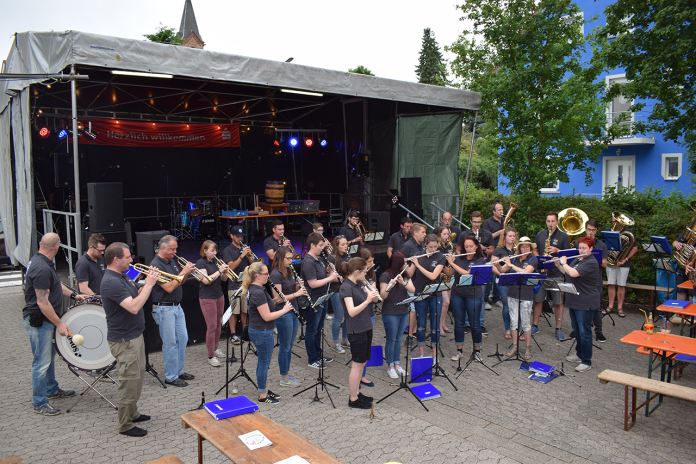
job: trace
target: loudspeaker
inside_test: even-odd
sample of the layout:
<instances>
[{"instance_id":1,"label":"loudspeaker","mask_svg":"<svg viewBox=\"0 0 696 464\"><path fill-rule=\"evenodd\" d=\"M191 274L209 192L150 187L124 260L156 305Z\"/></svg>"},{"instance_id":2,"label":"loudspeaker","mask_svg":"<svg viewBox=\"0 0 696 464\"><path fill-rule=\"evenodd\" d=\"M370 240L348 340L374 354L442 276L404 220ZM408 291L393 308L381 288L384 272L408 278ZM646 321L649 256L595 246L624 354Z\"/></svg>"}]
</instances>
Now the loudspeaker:
<instances>
[{"instance_id":1,"label":"loudspeaker","mask_svg":"<svg viewBox=\"0 0 696 464\"><path fill-rule=\"evenodd\" d=\"M124 230L123 184L120 182L104 182L102 183L88 183L88 197L90 228L93 232L104 232Z\"/></svg>"},{"instance_id":2,"label":"loudspeaker","mask_svg":"<svg viewBox=\"0 0 696 464\"><path fill-rule=\"evenodd\" d=\"M421 178L401 178L400 181L401 193L401 202L404 206L413 211L417 214L415 210L422 210L422 193Z\"/></svg>"},{"instance_id":3,"label":"loudspeaker","mask_svg":"<svg viewBox=\"0 0 696 464\"><path fill-rule=\"evenodd\" d=\"M87 251L89 247L88 242L91 235L95 233L99 233L104 236L107 242L107 246L112 243L117 242L122 242L128 244L126 231L104 232L96 232L89 230L82 230L82 243L83 253Z\"/></svg>"},{"instance_id":4,"label":"loudspeaker","mask_svg":"<svg viewBox=\"0 0 696 464\"><path fill-rule=\"evenodd\" d=\"M371 244L378 244L387 243L389 238L389 219L390 215L389 212L383 211L372 211L367 213L367 224L365 224L368 230L375 232L384 232L385 236L383 241L371 242Z\"/></svg>"},{"instance_id":5,"label":"loudspeaker","mask_svg":"<svg viewBox=\"0 0 696 464\"><path fill-rule=\"evenodd\" d=\"M166 230L161 230L159 231L136 232L136 239L138 262L149 266L158 251L158 243L161 238L170 233Z\"/></svg>"},{"instance_id":6,"label":"loudspeaker","mask_svg":"<svg viewBox=\"0 0 696 464\"><path fill-rule=\"evenodd\" d=\"M370 170L369 172L371 151L367 150L363 150L356 155L356 168L358 174L366 177L370 177Z\"/></svg>"},{"instance_id":7,"label":"loudspeaker","mask_svg":"<svg viewBox=\"0 0 696 464\"><path fill-rule=\"evenodd\" d=\"M54 153L54 172L55 188L73 188L74 184L74 171L73 156L69 153Z\"/></svg>"}]
</instances>

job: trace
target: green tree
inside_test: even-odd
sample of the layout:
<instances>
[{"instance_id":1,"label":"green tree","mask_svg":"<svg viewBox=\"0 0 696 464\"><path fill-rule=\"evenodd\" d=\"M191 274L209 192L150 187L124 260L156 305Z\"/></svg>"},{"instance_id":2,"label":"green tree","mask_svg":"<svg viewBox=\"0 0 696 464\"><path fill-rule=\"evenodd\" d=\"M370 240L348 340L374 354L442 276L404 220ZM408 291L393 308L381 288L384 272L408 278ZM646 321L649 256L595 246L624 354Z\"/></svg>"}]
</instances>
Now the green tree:
<instances>
[{"instance_id":1,"label":"green tree","mask_svg":"<svg viewBox=\"0 0 696 464\"><path fill-rule=\"evenodd\" d=\"M160 27L157 28L157 32L154 34L146 34L143 36L152 42L162 43L166 44L179 45L183 41L182 38L177 35L174 28L166 27L160 23Z\"/></svg>"},{"instance_id":2,"label":"green tree","mask_svg":"<svg viewBox=\"0 0 696 464\"><path fill-rule=\"evenodd\" d=\"M425 28L423 33L422 46L419 57L419 63L416 67L416 73L419 83L441 86L445 86L449 84L447 77L446 64L441 52L440 47L434 36L430 28Z\"/></svg>"},{"instance_id":3,"label":"green tree","mask_svg":"<svg viewBox=\"0 0 696 464\"><path fill-rule=\"evenodd\" d=\"M665 139L676 141L688 148L691 171L696 174L696 60L693 55L696 48L696 24L694 13L696 5L693 0L618 0L605 9L607 24L598 31L598 37L603 39L602 53L598 58L607 63L610 68L624 67L628 83L613 86L607 93L608 100L619 95L632 99L657 99L647 120L639 120L634 123L636 132L656 131L662 133ZM632 109L637 112L646 108L646 102L635 102Z\"/></svg>"},{"instance_id":4,"label":"green tree","mask_svg":"<svg viewBox=\"0 0 696 464\"><path fill-rule=\"evenodd\" d=\"M374 76L374 74L367 68L364 66L360 65L356 67L357 68L347 70L351 73L363 74L365 75Z\"/></svg>"},{"instance_id":5,"label":"green tree","mask_svg":"<svg viewBox=\"0 0 696 464\"><path fill-rule=\"evenodd\" d=\"M596 80L603 68L599 62L585 63L581 61L581 53L588 45L581 28L583 21L578 7L569 0L466 0L459 7L473 26L472 31L464 31L448 50L456 54L451 67L461 86L482 93L482 106L479 117L495 127L486 137L488 148L499 152L499 173L506 178L501 181L518 195L529 197L538 195L539 190L557 181L568 182L568 171L574 169L584 172L586 185L592 182L593 167L616 127L606 131L605 106L600 98L604 92L604 84Z\"/></svg>"}]
</instances>

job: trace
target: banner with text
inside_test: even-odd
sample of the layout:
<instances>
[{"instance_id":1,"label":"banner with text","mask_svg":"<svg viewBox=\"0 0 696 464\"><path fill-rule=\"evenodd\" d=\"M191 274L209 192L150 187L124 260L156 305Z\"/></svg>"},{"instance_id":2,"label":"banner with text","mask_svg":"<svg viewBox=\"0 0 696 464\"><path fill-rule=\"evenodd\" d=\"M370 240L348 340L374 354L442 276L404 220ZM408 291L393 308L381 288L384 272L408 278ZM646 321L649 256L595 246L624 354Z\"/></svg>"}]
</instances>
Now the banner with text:
<instances>
[{"instance_id":1,"label":"banner with text","mask_svg":"<svg viewBox=\"0 0 696 464\"><path fill-rule=\"evenodd\" d=\"M101 145L139 147L172 147L195 148L212 148L241 147L239 124L193 124L128 121L122 121L106 119L92 120L91 130L98 136L93 142L83 135L78 142L85 145Z\"/></svg>"}]
</instances>

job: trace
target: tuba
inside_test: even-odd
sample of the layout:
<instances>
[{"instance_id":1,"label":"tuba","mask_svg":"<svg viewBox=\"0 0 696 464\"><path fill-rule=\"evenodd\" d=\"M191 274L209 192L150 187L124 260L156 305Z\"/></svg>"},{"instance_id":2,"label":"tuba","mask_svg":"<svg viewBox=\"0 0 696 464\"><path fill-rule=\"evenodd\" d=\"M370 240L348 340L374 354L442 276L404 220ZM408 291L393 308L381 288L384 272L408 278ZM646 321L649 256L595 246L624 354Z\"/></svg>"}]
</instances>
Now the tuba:
<instances>
[{"instance_id":1,"label":"tuba","mask_svg":"<svg viewBox=\"0 0 696 464\"><path fill-rule=\"evenodd\" d=\"M575 208L566 208L560 212L558 218L559 218L558 229L569 236L582 235L585 231L585 225L589 218L586 213L579 209ZM570 242L571 248L575 247L577 239Z\"/></svg>"},{"instance_id":2,"label":"tuba","mask_svg":"<svg viewBox=\"0 0 696 464\"><path fill-rule=\"evenodd\" d=\"M621 251L612 250L608 251L607 260L608 267L617 267L619 262L625 259L628 255L635 242L635 238L632 233L624 230L625 227L635 224L635 221L629 216L619 211L614 211L611 216L616 220L612 226L612 231L620 232L621 244Z\"/></svg>"},{"instance_id":3,"label":"tuba","mask_svg":"<svg viewBox=\"0 0 696 464\"><path fill-rule=\"evenodd\" d=\"M500 237L497 247L500 248L505 247L505 234L506 236L505 230L511 220L512 221L514 229L515 223L511 218L512 214L520 207L512 202L509 202L509 210L503 221L503 232Z\"/></svg>"},{"instance_id":4,"label":"tuba","mask_svg":"<svg viewBox=\"0 0 696 464\"><path fill-rule=\"evenodd\" d=\"M680 267L685 268L694 254L694 250L696 246L696 231L694 230L696 226L696 214L691 221L690 227L687 227L683 237L684 241L682 248L674 252L674 257L677 261ZM696 201L693 201L689 204L692 210L696 211Z\"/></svg>"}]
</instances>

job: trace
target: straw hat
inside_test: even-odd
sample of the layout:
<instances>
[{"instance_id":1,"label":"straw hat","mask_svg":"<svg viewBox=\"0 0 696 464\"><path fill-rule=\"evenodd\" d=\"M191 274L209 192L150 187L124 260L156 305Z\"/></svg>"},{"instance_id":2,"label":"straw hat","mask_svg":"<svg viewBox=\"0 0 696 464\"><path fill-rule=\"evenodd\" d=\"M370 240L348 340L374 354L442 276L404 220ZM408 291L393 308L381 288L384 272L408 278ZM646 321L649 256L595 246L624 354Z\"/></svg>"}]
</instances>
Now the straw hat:
<instances>
[{"instance_id":1,"label":"straw hat","mask_svg":"<svg viewBox=\"0 0 696 464\"><path fill-rule=\"evenodd\" d=\"M533 250L537 248L536 244L530 240L528 236L524 236L519 239L517 246L516 244L515 253L516 254L520 254L519 250L521 245L526 244L527 244L531 245L531 249Z\"/></svg>"}]
</instances>

